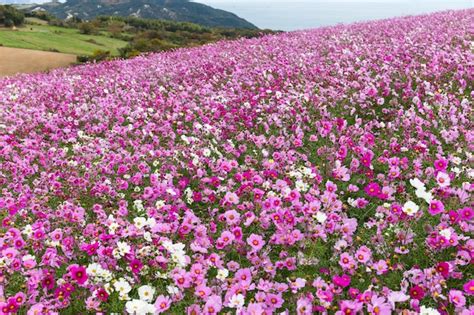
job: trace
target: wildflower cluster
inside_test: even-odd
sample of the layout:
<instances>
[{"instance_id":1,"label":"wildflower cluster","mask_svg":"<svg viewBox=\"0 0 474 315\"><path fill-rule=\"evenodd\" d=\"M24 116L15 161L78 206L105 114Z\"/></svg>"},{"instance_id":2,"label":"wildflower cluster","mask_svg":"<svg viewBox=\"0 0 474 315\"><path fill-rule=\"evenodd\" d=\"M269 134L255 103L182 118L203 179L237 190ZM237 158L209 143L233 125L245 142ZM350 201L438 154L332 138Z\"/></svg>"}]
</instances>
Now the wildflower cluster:
<instances>
[{"instance_id":1,"label":"wildflower cluster","mask_svg":"<svg viewBox=\"0 0 474 315\"><path fill-rule=\"evenodd\" d=\"M120 313L139 314L314 314L470 314L474 313L474 211L472 207L474 130L473 125L473 9L267 36L164 53L0 80L0 314Z\"/></svg>"}]
</instances>

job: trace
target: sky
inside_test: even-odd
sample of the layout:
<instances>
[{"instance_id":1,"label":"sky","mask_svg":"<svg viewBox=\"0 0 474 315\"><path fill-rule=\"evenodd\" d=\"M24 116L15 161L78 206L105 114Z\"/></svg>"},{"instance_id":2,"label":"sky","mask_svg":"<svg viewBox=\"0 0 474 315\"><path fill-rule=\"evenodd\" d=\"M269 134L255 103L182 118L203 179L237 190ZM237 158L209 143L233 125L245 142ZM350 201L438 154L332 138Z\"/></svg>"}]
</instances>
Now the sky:
<instances>
[{"instance_id":1,"label":"sky","mask_svg":"<svg viewBox=\"0 0 474 315\"><path fill-rule=\"evenodd\" d=\"M211 6L232 12L261 28L279 29L287 31L312 28L337 24L388 18L393 17L420 14L453 9L459 9L474 8L474 0L194 0Z\"/></svg>"}]
</instances>

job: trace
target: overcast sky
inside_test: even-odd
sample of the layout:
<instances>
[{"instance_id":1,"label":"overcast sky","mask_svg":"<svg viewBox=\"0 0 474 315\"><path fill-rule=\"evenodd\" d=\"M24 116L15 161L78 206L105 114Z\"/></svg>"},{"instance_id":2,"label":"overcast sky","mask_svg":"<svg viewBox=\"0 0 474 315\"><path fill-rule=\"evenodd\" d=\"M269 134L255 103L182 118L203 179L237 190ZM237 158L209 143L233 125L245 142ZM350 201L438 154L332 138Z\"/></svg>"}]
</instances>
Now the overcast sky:
<instances>
[{"instance_id":1,"label":"overcast sky","mask_svg":"<svg viewBox=\"0 0 474 315\"><path fill-rule=\"evenodd\" d=\"M434 0L191 0L191 1L203 3L213 3L211 4L218 3L228 4L249 3L247 4L256 3L254 4L263 3L271 3L290 4L296 2L303 2L307 3L316 2L348 2L359 3L363 2L382 3L392 3L396 2L400 3L421 2L431 2ZM435 0L435 2L445 2L448 4L454 0ZM474 1L470 1L474 5Z\"/></svg>"},{"instance_id":2,"label":"overcast sky","mask_svg":"<svg viewBox=\"0 0 474 315\"><path fill-rule=\"evenodd\" d=\"M293 30L306 29L342 23L347 23L402 16L421 14L452 9L459 9L474 8L474 0L193 0L210 6L232 12L261 28L266 28L292 31Z\"/></svg>"}]
</instances>

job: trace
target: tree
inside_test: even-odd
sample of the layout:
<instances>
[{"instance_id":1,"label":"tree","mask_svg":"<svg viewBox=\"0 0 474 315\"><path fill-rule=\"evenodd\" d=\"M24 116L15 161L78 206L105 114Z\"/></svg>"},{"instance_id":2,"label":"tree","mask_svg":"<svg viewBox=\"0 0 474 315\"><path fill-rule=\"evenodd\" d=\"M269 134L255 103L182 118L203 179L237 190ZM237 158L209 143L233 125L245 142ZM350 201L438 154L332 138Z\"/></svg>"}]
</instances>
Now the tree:
<instances>
[{"instance_id":1,"label":"tree","mask_svg":"<svg viewBox=\"0 0 474 315\"><path fill-rule=\"evenodd\" d=\"M0 5L0 24L2 24L6 26L7 27L18 26L23 24L24 20L24 14L20 11L13 7L9 5L3 5L5 6Z\"/></svg>"},{"instance_id":2,"label":"tree","mask_svg":"<svg viewBox=\"0 0 474 315\"><path fill-rule=\"evenodd\" d=\"M88 22L83 22L78 25L79 32L82 34L84 34L89 35L98 33L96 28L92 23Z\"/></svg>"}]
</instances>

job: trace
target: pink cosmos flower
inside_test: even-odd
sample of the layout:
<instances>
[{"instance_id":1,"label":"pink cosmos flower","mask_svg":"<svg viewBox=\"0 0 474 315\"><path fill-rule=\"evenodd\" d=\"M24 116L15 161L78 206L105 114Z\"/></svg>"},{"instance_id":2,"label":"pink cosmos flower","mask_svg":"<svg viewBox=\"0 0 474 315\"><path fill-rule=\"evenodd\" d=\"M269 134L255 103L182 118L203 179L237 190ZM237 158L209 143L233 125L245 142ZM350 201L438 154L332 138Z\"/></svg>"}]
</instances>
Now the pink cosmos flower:
<instances>
[{"instance_id":1,"label":"pink cosmos flower","mask_svg":"<svg viewBox=\"0 0 474 315\"><path fill-rule=\"evenodd\" d=\"M194 293L195 295L203 299L206 299L212 292L210 288L205 285L200 285L196 287Z\"/></svg>"},{"instance_id":2,"label":"pink cosmos flower","mask_svg":"<svg viewBox=\"0 0 474 315\"><path fill-rule=\"evenodd\" d=\"M31 269L35 267L36 265L36 261L32 259L27 259L23 261L23 264L24 268L29 269Z\"/></svg>"},{"instance_id":3,"label":"pink cosmos flower","mask_svg":"<svg viewBox=\"0 0 474 315\"><path fill-rule=\"evenodd\" d=\"M253 251L259 251L265 244L265 242L261 236L256 234L251 234L247 240L247 244L248 244L252 247Z\"/></svg>"},{"instance_id":4,"label":"pink cosmos flower","mask_svg":"<svg viewBox=\"0 0 474 315\"><path fill-rule=\"evenodd\" d=\"M236 193L231 192L227 192L224 197L224 201L226 204L230 204L235 205L239 203L239 198Z\"/></svg>"},{"instance_id":5,"label":"pink cosmos flower","mask_svg":"<svg viewBox=\"0 0 474 315\"><path fill-rule=\"evenodd\" d=\"M451 302L457 308L463 307L465 305L466 301L466 299L463 294L462 291L458 290L450 290L448 295L450 303Z\"/></svg>"},{"instance_id":6,"label":"pink cosmos flower","mask_svg":"<svg viewBox=\"0 0 474 315\"><path fill-rule=\"evenodd\" d=\"M328 289L324 290L322 289L318 289L316 295L321 301L328 303L332 303L334 299L335 295L332 291Z\"/></svg>"},{"instance_id":7,"label":"pink cosmos flower","mask_svg":"<svg viewBox=\"0 0 474 315\"><path fill-rule=\"evenodd\" d=\"M436 175L436 180L438 184L439 187L444 188L450 186L451 179L450 179L449 175L443 172L439 172L437 176Z\"/></svg>"},{"instance_id":8,"label":"pink cosmos flower","mask_svg":"<svg viewBox=\"0 0 474 315\"><path fill-rule=\"evenodd\" d=\"M340 255L339 264L344 270L353 269L356 267L356 263L352 256L347 253L343 253Z\"/></svg>"},{"instance_id":9,"label":"pink cosmos flower","mask_svg":"<svg viewBox=\"0 0 474 315\"><path fill-rule=\"evenodd\" d=\"M13 298L14 299L16 304L19 305L23 305L26 301L26 294L25 294L22 292L18 292L18 294L17 292Z\"/></svg>"},{"instance_id":10,"label":"pink cosmos flower","mask_svg":"<svg viewBox=\"0 0 474 315\"><path fill-rule=\"evenodd\" d=\"M389 303L387 303L385 298L383 297L378 297L374 295L371 299L370 303L367 308L367 309L370 314L379 315L388 315L392 314L392 309Z\"/></svg>"},{"instance_id":11,"label":"pink cosmos flower","mask_svg":"<svg viewBox=\"0 0 474 315\"><path fill-rule=\"evenodd\" d=\"M38 303L31 306L27 313L27 315L34 315L48 313L48 307L47 307L42 303ZM4 312L7 313L9 312Z\"/></svg>"},{"instance_id":12,"label":"pink cosmos flower","mask_svg":"<svg viewBox=\"0 0 474 315\"><path fill-rule=\"evenodd\" d=\"M221 311L222 307L222 301L221 297L216 295L213 295L208 298L204 307L204 314L210 314L208 315L217 314Z\"/></svg>"},{"instance_id":13,"label":"pink cosmos flower","mask_svg":"<svg viewBox=\"0 0 474 315\"><path fill-rule=\"evenodd\" d=\"M363 263L367 263L371 258L372 253L370 249L366 246L361 246L357 251L355 255L355 258L358 262Z\"/></svg>"},{"instance_id":14,"label":"pink cosmos flower","mask_svg":"<svg viewBox=\"0 0 474 315\"><path fill-rule=\"evenodd\" d=\"M359 312L362 308L363 304L359 302L346 300L343 300L340 304L339 309L341 309L334 314L341 315L354 315L359 313Z\"/></svg>"},{"instance_id":15,"label":"pink cosmos flower","mask_svg":"<svg viewBox=\"0 0 474 315\"><path fill-rule=\"evenodd\" d=\"M12 259L16 257L18 253L18 251L16 249L12 248L7 248L2 251L2 257L9 258L7 259Z\"/></svg>"},{"instance_id":16,"label":"pink cosmos flower","mask_svg":"<svg viewBox=\"0 0 474 315\"><path fill-rule=\"evenodd\" d=\"M369 203L369 201L364 198L357 198L355 201L355 206L360 209L362 209L366 207Z\"/></svg>"},{"instance_id":17,"label":"pink cosmos flower","mask_svg":"<svg viewBox=\"0 0 474 315\"><path fill-rule=\"evenodd\" d=\"M252 276L250 270L251 269L245 268L243 269L239 269L235 274L234 279L238 282L244 287L250 285L250 284L252 281Z\"/></svg>"},{"instance_id":18,"label":"pink cosmos flower","mask_svg":"<svg viewBox=\"0 0 474 315\"><path fill-rule=\"evenodd\" d=\"M224 213L224 216L228 225L233 225L238 224L238 223L240 219L240 215L237 211L233 210L229 210Z\"/></svg>"},{"instance_id":19,"label":"pink cosmos flower","mask_svg":"<svg viewBox=\"0 0 474 315\"><path fill-rule=\"evenodd\" d=\"M299 298L297 301L296 309L297 315L311 315L312 313L312 304L310 300L306 298L302 297L303 298Z\"/></svg>"},{"instance_id":20,"label":"pink cosmos flower","mask_svg":"<svg viewBox=\"0 0 474 315\"><path fill-rule=\"evenodd\" d=\"M159 295L156 300L154 305L156 313L159 314L163 313L169 309L171 305L171 300L167 297L163 295Z\"/></svg>"},{"instance_id":21,"label":"pink cosmos flower","mask_svg":"<svg viewBox=\"0 0 474 315\"><path fill-rule=\"evenodd\" d=\"M281 294L274 294L270 293L266 295L265 302L271 309L276 309L280 308L283 304L283 300L281 296Z\"/></svg>"},{"instance_id":22,"label":"pink cosmos flower","mask_svg":"<svg viewBox=\"0 0 474 315\"><path fill-rule=\"evenodd\" d=\"M232 243L235 239L235 237L233 233L229 231L223 231L221 235L218 239L216 243L218 244L215 244L221 247L219 248L223 248L228 245ZM220 244L222 245L219 245Z\"/></svg>"},{"instance_id":23,"label":"pink cosmos flower","mask_svg":"<svg viewBox=\"0 0 474 315\"><path fill-rule=\"evenodd\" d=\"M374 267L377 273L377 275L381 275L387 272L388 268L388 266L385 260L380 260L375 263L374 263L373 267Z\"/></svg>"}]
</instances>

